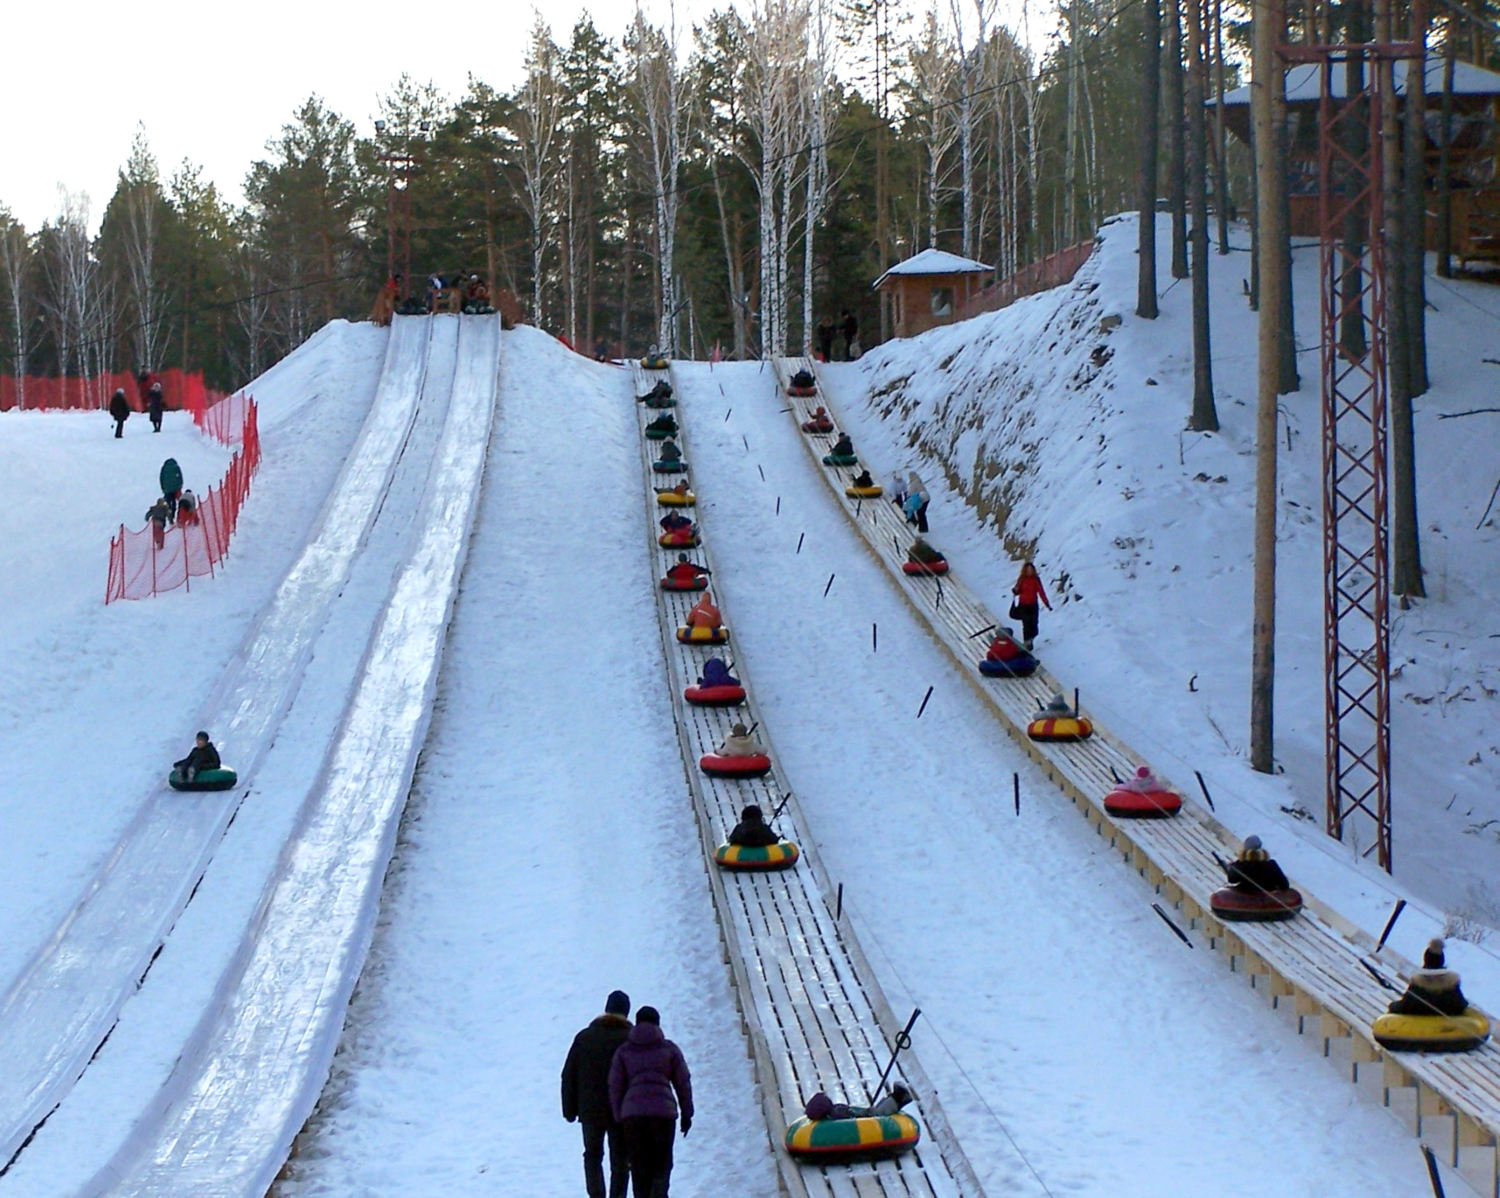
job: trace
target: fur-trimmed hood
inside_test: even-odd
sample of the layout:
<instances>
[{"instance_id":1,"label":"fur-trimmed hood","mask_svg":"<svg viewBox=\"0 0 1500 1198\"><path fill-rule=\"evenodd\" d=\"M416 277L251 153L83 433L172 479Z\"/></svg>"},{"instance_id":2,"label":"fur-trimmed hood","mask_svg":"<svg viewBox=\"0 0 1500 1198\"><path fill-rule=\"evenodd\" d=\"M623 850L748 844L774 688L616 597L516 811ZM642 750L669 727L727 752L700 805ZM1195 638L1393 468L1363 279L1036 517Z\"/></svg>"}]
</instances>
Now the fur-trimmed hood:
<instances>
[{"instance_id":1,"label":"fur-trimmed hood","mask_svg":"<svg viewBox=\"0 0 1500 1198\"><path fill-rule=\"evenodd\" d=\"M1439 992L1457 990L1460 980L1457 972L1448 968L1438 969L1423 968L1412 972L1410 983L1429 992Z\"/></svg>"}]
</instances>

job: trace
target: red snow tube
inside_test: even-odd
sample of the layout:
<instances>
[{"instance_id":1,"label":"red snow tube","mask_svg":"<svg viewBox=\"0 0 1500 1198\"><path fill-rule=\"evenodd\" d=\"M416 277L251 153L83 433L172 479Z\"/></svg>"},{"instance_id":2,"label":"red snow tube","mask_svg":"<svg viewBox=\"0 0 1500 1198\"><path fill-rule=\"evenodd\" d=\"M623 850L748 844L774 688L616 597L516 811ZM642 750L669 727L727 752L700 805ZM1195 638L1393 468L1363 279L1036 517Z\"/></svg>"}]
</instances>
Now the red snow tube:
<instances>
[{"instance_id":1,"label":"red snow tube","mask_svg":"<svg viewBox=\"0 0 1500 1198\"><path fill-rule=\"evenodd\" d=\"M1134 791L1118 787L1104 796L1103 805L1107 813L1120 818L1167 818L1179 812L1182 805L1182 798L1174 792L1164 790L1147 792Z\"/></svg>"},{"instance_id":2,"label":"red snow tube","mask_svg":"<svg viewBox=\"0 0 1500 1198\"><path fill-rule=\"evenodd\" d=\"M910 576L940 576L946 574L949 570L949 565L945 559L941 559L935 562L924 562L908 561L902 564L903 573Z\"/></svg>"},{"instance_id":3,"label":"red snow tube","mask_svg":"<svg viewBox=\"0 0 1500 1198\"><path fill-rule=\"evenodd\" d=\"M700 543L696 529L691 527L683 529L677 529L661 534L658 538L659 545L664 548L690 548L695 547Z\"/></svg>"},{"instance_id":4,"label":"red snow tube","mask_svg":"<svg viewBox=\"0 0 1500 1198\"><path fill-rule=\"evenodd\" d=\"M1270 891L1247 890L1234 886L1228 886L1214 892L1210 897L1210 906L1213 914L1225 922L1266 922L1288 920L1300 913L1303 902L1300 892L1294 889Z\"/></svg>"},{"instance_id":5,"label":"red snow tube","mask_svg":"<svg viewBox=\"0 0 1500 1198\"><path fill-rule=\"evenodd\" d=\"M756 778L768 773L771 767L770 757L763 754L739 757L726 757L713 753L703 755L700 761L700 766L709 776L739 778Z\"/></svg>"},{"instance_id":6,"label":"red snow tube","mask_svg":"<svg viewBox=\"0 0 1500 1198\"><path fill-rule=\"evenodd\" d=\"M805 398L809 398L816 395L816 385L803 386L789 385L787 388L787 394L792 397Z\"/></svg>"},{"instance_id":7,"label":"red snow tube","mask_svg":"<svg viewBox=\"0 0 1500 1198\"><path fill-rule=\"evenodd\" d=\"M720 686L688 686L684 692L684 698L690 703L702 706L736 706L745 700L746 692L742 686L734 685L722 685Z\"/></svg>"},{"instance_id":8,"label":"red snow tube","mask_svg":"<svg viewBox=\"0 0 1500 1198\"><path fill-rule=\"evenodd\" d=\"M707 588L707 578L701 575L688 580L680 580L667 576L660 581L661 589L665 591L701 591Z\"/></svg>"},{"instance_id":9,"label":"red snow tube","mask_svg":"<svg viewBox=\"0 0 1500 1198\"><path fill-rule=\"evenodd\" d=\"M831 434L834 430L834 425L831 419L824 419L819 420L815 419L804 422L801 426L804 432L815 434Z\"/></svg>"}]
</instances>

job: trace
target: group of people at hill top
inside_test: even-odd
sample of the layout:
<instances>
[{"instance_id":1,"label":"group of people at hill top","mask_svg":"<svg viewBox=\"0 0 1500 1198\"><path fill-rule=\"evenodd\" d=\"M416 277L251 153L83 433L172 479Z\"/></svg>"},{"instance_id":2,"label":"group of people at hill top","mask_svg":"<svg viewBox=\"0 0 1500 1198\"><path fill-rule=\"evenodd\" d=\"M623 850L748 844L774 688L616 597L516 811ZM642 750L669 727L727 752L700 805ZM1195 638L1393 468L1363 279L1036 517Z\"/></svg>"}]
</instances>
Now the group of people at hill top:
<instances>
[{"instance_id":1,"label":"group of people at hill top","mask_svg":"<svg viewBox=\"0 0 1500 1198\"><path fill-rule=\"evenodd\" d=\"M151 371L143 369L137 375L137 385L141 409L148 415L154 434L161 431L164 409L164 398L162 384ZM115 424L114 438L122 439L126 421L137 409L132 406L124 388L116 388L108 405L108 414Z\"/></svg>"}]
</instances>

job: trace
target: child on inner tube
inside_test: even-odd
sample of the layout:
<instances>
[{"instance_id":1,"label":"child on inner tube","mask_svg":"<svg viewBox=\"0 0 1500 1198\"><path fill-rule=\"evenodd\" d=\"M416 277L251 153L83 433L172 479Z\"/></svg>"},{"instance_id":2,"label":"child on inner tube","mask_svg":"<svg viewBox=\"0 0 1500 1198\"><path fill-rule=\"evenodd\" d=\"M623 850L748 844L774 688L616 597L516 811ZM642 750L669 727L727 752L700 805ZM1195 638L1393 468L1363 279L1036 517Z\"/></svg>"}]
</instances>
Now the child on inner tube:
<instances>
[{"instance_id":1,"label":"child on inner tube","mask_svg":"<svg viewBox=\"0 0 1500 1198\"><path fill-rule=\"evenodd\" d=\"M666 576L679 585L689 583L695 580L701 575L708 575L712 572L706 567L690 562L687 553L679 553L678 562L669 568Z\"/></svg>"},{"instance_id":2,"label":"child on inner tube","mask_svg":"<svg viewBox=\"0 0 1500 1198\"><path fill-rule=\"evenodd\" d=\"M998 630L987 651L986 658L993 661L1011 661L1027 655L1015 638L1013 628L1003 627Z\"/></svg>"},{"instance_id":3,"label":"child on inner tube","mask_svg":"<svg viewBox=\"0 0 1500 1198\"><path fill-rule=\"evenodd\" d=\"M719 629L722 625L722 618L719 608L713 602L711 594L705 593L696 605L689 612L686 620L688 628L696 628Z\"/></svg>"},{"instance_id":4,"label":"child on inner tube","mask_svg":"<svg viewBox=\"0 0 1500 1198\"><path fill-rule=\"evenodd\" d=\"M744 847L768 847L779 843L779 835L765 822L763 812L759 805L751 804L743 808L740 814L740 820L728 836L728 844Z\"/></svg>"},{"instance_id":5,"label":"child on inner tube","mask_svg":"<svg viewBox=\"0 0 1500 1198\"><path fill-rule=\"evenodd\" d=\"M898 1082L893 1085L889 1094L869 1107L859 1107L835 1102L824 1092L819 1092L809 1099L804 1109L806 1116L815 1121L885 1116L896 1114L914 1099L914 1094L902 1083Z\"/></svg>"},{"instance_id":6,"label":"child on inner tube","mask_svg":"<svg viewBox=\"0 0 1500 1198\"><path fill-rule=\"evenodd\" d=\"M659 523L664 533L669 533L692 526L692 519L676 513L670 512L662 516Z\"/></svg>"},{"instance_id":7,"label":"child on inner tube","mask_svg":"<svg viewBox=\"0 0 1500 1198\"><path fill-rule=\"evenodd\" d=\"M1227 863L1225 868L1229 885L1247 894L1258 894L1289 889L1290 883L1279 865L1266 851L1259 836L1253 835L1246 838L1236 859ZM1146 770L1146 776L1155 782L1147 767L1140 767ZM1167 789L1157 782L1155 789ZM1134 789L1127 783L1126 788Z\"/></svg>"},{"instance_id":8,"label":"child on inner tube","mask_svg":"<svg viewBox=\"0 0 1500 1198\"><path fill-rule=\"evenodd\" d=\"M221 769L222 765L218 752L206 731L199 731L195 738L195 746L186 757L174 763L174 767L185 781L191 782L203 771Z\"/></svg>"},{"instance_id":9,"label":"child on inner tube","mask_svg":"<svg viewBox=\"0 0 1500 1198\"><path fill-rule=\"evenodd\" d=\"M736 723L730 733L716 750L716 754L721 757L753 757L765 755L765 749L750 734L744 723Z\"/></svg>"},{"instance_id":10,"label":"child on inner tube","mask_svg":"<svg viewBox=\"0 0 1500 1198\"><path fill-rule=\"evenodd\" d=\"M913 542L908 551L908 559L914 563L923 564L932 564L944 561L943 556L923 539L919 537Z\"/></svg>"},{"instance_id":11,"label":"child on inner tube","mask_svg":"<svg viewBox=\"0 0 1500 1198\"><path fill-rule=\"evenodd\" d=\"M1424 952L1422 968L1413 972L1408 981L1407 989L1401 997L1390 1004L1388 1009L1391 1013L1403 1015L1439 1015L1454 1016L1462 1014L1469 1005L1460 988L1459 975L1446 967L1443 940L1432 939Z\"/></svg>"},{"instance_id":12,"label":"child on inner tube","mask_svg":"<svg viewBox=\"0 0 1500 1198\"><path fill-rule=\"evenodd\" d=\"M661 443L660 454L660 458L663 462L680 460L681 456L681 451L674 441L669 438Z\"/></svg>"},{"instance_id":13,"label":"child on inner tube","mask_svg":"<svg viewBox=\"0 0 1500 1198\"><path fill-rule=\"evenodd\" d=\"M854 479L851 485L856 488L871 488L875 485L872 477L868 469L864 469Z\"/></svg>"},{"instance_id":14,"label":"child on inner tube","mask_svg":"<svg viewBox=\"0 0 1500 1198\"><path fill-rule=\"evenodd\" d=\"M698 686L703 687L725 687L741 685L738 679L732 676L727 665L717 657L711 657L704 663L702 676L698 680Z\"/></svg>"}]
</instances>

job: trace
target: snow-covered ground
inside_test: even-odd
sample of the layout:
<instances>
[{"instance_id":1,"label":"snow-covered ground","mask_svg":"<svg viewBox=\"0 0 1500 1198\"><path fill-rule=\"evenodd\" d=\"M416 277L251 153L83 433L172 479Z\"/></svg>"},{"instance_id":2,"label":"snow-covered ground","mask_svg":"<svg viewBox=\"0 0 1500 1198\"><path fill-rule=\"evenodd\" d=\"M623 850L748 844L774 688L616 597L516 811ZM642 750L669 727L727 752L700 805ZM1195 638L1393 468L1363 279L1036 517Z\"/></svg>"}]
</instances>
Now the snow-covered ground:
<instances>
[{"instance_id":1,"label":"snow-covered ground","mask_svg":"<svg viewBox=\"0 0 1500 1198\"><path fill-rule=\"evenodd\" d=\"M670 712L656 620L628 371L591 363L525 327L505 337L502 398L478 523L450 635L434 720L387 887L381 925L331 1081L286 1195L557 1194L582 1191L579 1131L561 1119L557 1081L569 1043L616 986L662 1011L664 1032L681 1045L693 1072L698 1113L691 1135L678 1142L674 1190L690 1196L731 1184L735 1198L771 1198L777 1186L717 932Z\"/></svg>"},{"instance_id":2,"label":"snow-covered ground","mask_svg":"<svg viewBox=\"0 0 1500 1198\"><path fill-rule=\"evenodd\" d=\"M1165 217L1160 232L1161 318L1151 323L1134 317L1136 224L1127 216L1105 226L1099 249L1071 286L1023 300L1008 309L874 350L861 363L823 368L829 395L866 461L880 474L916 467L934 492L931 538L994 611L1005 611L1020 556L1034 554L1058 610L1043 614L1040 649L1053 672L1082 688L1085 706L1181 785L1194 789L1192 769L1204 770L1225 823L1241 834L1260 832L1299 882L1377 933L1398 893L1418 901L1398 925L1392 944L1412 958L1450 915L1500 923L1500 893L1489 880L1500 863L1500 754L1493 728L1500 685L1500 643L1491 627L1500 580L1500 537L1494 512L1477 528L1495 478L1493 414L1443 420L1441 415L1486 406L1494 368L1481 362L1500 322L1500 292L1480 284L1430 279L1429 336L1432 390L1416 402L1421 521L1429 598L1393 615L1394 884L1353 850L1323 836L1320 466L1315 248L1297 250L1295 284L1303 390L1283 398L1276 708L1279 778L1248 769L1249 638L1252 570L1255 324L1241 291L1248 266L1246 231L1234 230L1235 254L1210 260L1219 435L1185 432L1192 389L1189 288L1170 284ZM1456 960L1500 990L1500 960L1457 944ZM1108 314L1124 321L1113 333L1099 329Z\"/></svg>"}]
</instances>

